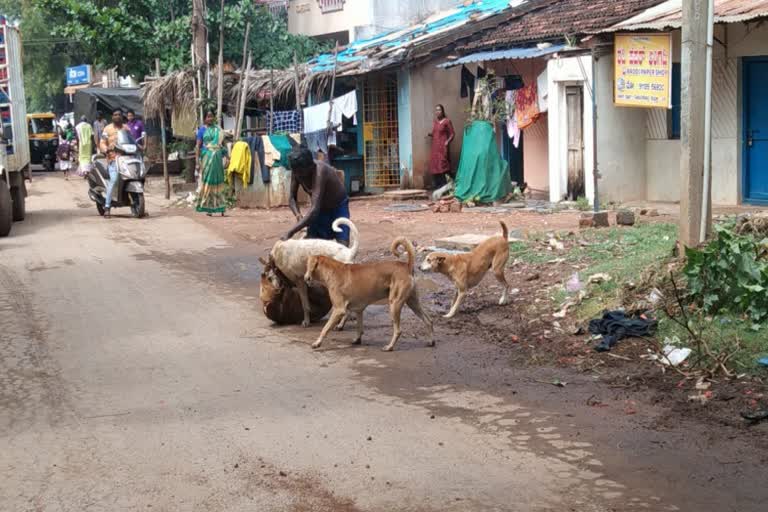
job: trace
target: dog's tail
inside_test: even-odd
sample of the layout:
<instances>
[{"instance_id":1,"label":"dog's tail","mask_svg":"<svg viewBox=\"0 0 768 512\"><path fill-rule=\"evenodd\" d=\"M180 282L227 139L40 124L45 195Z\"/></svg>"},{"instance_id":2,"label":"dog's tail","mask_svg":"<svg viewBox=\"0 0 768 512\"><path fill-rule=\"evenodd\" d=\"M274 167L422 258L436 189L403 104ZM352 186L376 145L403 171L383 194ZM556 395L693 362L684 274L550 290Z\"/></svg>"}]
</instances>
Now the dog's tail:
<instances>
[{"instance_id":1,"label":"dog's tail","mask_svg":"<svg viewBox=\"0 0 768 512\"><path fill-rule=\"evenodd\" d=\"M350 230L350 234L349 247L352 253L352 258L355 259L357 255L359 247L359 231L351 220L342 217L335 220L331 228L337 233L343 232L340 226L347 226Z\"/></svg>"},{"instance_id":2,"label":"dog's tail","mask_svg":"<svg viewBox=\"0 0 768 512\"><path fill-rule=\"evenodd\" d=\"M506 224L502 221L500 221L500 225L501 225L503 231L503 235L502 235L504 239L509 240L509 232Z\"/></svg>"},{"instance_id":3,"label":"dog's tail","mask_svg":"<svg viewBox=\"0 0 768 512\"><path fill-rule=\"evenodd\" d=\"M415 250L411 242L406 237L397 237L392 243L391 250L394 256L398 258L405 252L407 255L410 272L413 273L415 264Z\"/></svg>"}]
</instances>

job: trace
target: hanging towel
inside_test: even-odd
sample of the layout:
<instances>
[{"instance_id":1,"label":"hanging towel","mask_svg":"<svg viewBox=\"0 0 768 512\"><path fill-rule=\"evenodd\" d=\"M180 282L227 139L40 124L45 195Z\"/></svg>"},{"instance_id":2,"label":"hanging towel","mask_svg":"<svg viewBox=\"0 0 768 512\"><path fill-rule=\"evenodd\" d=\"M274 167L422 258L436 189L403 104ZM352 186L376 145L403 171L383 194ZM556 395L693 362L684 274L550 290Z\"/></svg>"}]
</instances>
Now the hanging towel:
<instances>
[{"instance_id":1,"label":"hanging towel","mask_svg":"<svg viewBox=\"0 0 768 512\"><path fill-rule=\"evenodd\" d=\"M232 174L237 174L241 175L242 183L244 188L248 186L250 180L251 166L251 153L250 148L246 142L242 141L238 141L233 146L231 154L232 155L227 170L226 179L227 183L231 183Z\"/></svg>"},{"instance_id":2,"label":"hanging towel","mask_svg":"<svg viewBox=\"0 0 768 512\"><path fill-rule=\"evenodd\" d=\"M327 129L330 102L326 102L304 109L303 114L304 121L303 126L303 133L311 133Z\"/></svg>"},{"instance_id":3,"label":"hanging towel","mask_svg":"<svg viewBox=\"0 0 768 512\"><path fill-rule=\"evenodd\" d=\"M302 113L299 111L294 110L290 111L285 111L267 112L267 125L271 127L272 132L298 133L301 132L302 124Z\"/></svg>"},{"instance_id":4,"label":"hanging towel","mask_svg":"<svg viewBox=\"0 0 768 512\"><path fill-rule=\"evenodd\" d=\"M267 135L262 136L262 140L264 151L265 158L263 162L266 167L275 167L275 162L281 160L281 154L279 150L272 144L271 137Z\"/></svg>"},{"instance_id":5,"label":"hanging towel","mask_svg":"<svg viewBox=\"0 0 768 512\"><path fill-rule=\"evenodd\" d=\"M536 84L531 84L516 91L515 104L515 115L518 127L523 130L532 125L540 117L540 113L538 103Z\"/></svg>"},{"instance_id":6,"label":"hanging towel","mask_svg":"<svg viewBox=\"0 0 768 512\"><path fill-rule=\"evenodd\" d=\"M548 73L546 69L537 77L538 97L538 103L539 111L543 113L548 111Z\"/></svg>"},{"instance_id":7,"label":"hanging towel","mask_svg":"<svg viewBox=\"0 0 768 512\"><path fill-rule=\"evenodd\" d=\"M266 184L270 182L270 173L268 168L265 163L265 152L262 137L256 137L252 136L247 138L246 141L251 149L253 165L249 183L253 185L256 172L260 172L262 177L262 182Z\"/></svg>"},{"instance_id":8,"label":"hanging towel","mask_svg":"<svg viewBox=\"0 0 768 512\"><path fill-rule=\"evenodd\" d=\"M286 169L290 169L288 157L293 147L292 140L291 138L285 135L270 135L269 137L271 144L278 152L280 156L274 162L272 166L275 167L285 167Z\"/></svg>"},{"instance_id":9,"label":"hanging towel","mask_svg":"<svg viewBox=\"0 0 768 512\"><path fill-rule=\"evenodd\" d=\"M506 91L505 100L507 104L508 112L508 116L506 121L507 135L512 141L515 148L519 148L519 145L521 132L517 124L515 113L515 105L516 91L512 90Z\"/></svg>"},{"instance_id":10,"label":"hanging towel","mask_svg":"<svg viewBox=\"0 0 768 512\"><path fill-rule=\"evenodd\" d=\"M357 95L355 91L352 91L333 100L333 104L332 121L334 126L338 126L338 129L341 130L342 116L352 120L354 125L357 125L357 120L356 116L358 109Z\"/></svg>"},{"instance_id":11,"label":"hanging towel","mask_svg":"<svg viewBox=\"0 0 768 512\"><path fill-rule=\"evenodd\" d=\"M335 132L331 132L329 137L328 131L324 129L318 131L304 134L307 147L315 156L320 150L327 156L329 151L329 145L335 145L336 141L336 137Z\"/></svg>"},{"instance_id":12,"label":"hanging towel","mask_svg":"<svg viewBox=\"0 0 768 512\"><path fill-rule=\"evenodd\" d=\"M461 73L460 96L461 98L465 98L473 96L475 87L475 76L465 67L467 66L462 66Z\"/></svg>"}]
</instances>

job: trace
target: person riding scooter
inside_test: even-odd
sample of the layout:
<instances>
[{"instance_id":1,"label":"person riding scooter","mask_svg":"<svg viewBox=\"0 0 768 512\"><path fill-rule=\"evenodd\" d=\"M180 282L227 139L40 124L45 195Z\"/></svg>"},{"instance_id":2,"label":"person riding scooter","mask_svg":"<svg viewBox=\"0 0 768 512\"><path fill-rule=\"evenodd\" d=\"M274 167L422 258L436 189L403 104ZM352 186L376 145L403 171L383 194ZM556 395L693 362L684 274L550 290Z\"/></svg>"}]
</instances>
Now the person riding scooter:
<instances>
[{"instance_id":1,"label":"person riding scooter","mask_svg":"<svg viewBox=\"0 0 768 512\"><path fill-rule=\"evenodd\" d=\"M87 177L89 185L89 196L95 203L100 214L108 218L112 207L130 206L134 217L141 217L145 216L144 184L146 176L146 169L140 149L128 130L123 127L121 111L117 110L113 114L113 123L107 126L102 133L100 148L102 152L93 157L93 167Z\"/></svg>"}]
</instances>

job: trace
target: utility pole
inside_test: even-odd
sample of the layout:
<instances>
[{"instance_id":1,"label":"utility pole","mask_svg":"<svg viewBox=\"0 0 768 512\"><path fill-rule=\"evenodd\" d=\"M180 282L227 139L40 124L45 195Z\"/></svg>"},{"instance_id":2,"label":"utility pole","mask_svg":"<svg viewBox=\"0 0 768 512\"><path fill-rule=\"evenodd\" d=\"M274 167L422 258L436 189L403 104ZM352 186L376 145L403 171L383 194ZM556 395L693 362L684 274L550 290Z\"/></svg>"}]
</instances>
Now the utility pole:
<instances>
[{"instance_id":1,"label":"utility pole","mask_svg":"<svg viewBox=\"0 0 768 512\"><path fill-rule=\"evenodd\" d=\"M217 89L217 120L220 126L224 127L223 116L223 72L224 32L224 10L225 4L224 0L221 0L219 36L218 74Z\"/></svg>"},{"instance_id":2,"label":"utility pole","mask_svg":"<svg viewBox=\"0 0 768 512\"><path fill-rule=\"evenodd\" d=\"M681 101L681 137L680 184L681 190L679 243L685 247L696 247L700 242L700 234L703 222L708 221L702 217L703 194L704 186L706 133L705 124L707 97L706 72L708 24L708 0L690 0L682 3Z\"/></svg>"},{"instance_id":3,"label":"utility pole","mask_svg":"<svg viewBox=\"0 0 768 512\"><path fill-rule=\"evenodd\" d=\"M160 114L161 134L161 151L163 168L163 172L165 184L165 198L166 200L170 199L170 192L171 190L170 181L167 164L166 131L165 118L166 112L164 103L163 103ZM155 78L160 81L161 78L160 59L155 59Z\"/></svg>"}]
</instances>

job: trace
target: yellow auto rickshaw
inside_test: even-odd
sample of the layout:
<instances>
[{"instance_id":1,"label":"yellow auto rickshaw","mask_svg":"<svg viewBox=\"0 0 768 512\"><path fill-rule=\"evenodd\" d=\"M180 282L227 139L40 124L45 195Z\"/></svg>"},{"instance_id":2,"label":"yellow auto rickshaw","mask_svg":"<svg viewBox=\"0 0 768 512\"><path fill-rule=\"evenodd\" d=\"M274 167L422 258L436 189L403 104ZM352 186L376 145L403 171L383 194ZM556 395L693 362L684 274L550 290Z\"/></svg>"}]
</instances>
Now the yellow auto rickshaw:
<instances>
[{"instance_id":1,"label":"yellow auto rickshaw","mask_svg":"<svg viewBox=\"0 0 768 512\"><path fill-rule=\"evenodd\" d=\"M36 165L42 165L45 171L53 171L56 158L56 153L59 141L56 125L56 116L52 113L34 113L27 116L30 150L31 164Z\"/></svg>"}]
</instances>

